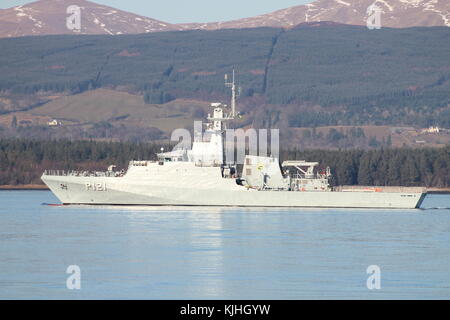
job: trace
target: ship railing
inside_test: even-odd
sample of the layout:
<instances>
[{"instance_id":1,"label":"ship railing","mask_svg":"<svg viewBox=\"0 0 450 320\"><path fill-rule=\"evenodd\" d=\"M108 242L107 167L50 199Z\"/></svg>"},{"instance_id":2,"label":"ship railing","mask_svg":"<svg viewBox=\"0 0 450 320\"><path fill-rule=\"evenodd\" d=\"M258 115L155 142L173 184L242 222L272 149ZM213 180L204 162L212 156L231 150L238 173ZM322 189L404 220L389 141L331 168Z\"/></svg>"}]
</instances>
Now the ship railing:
<instances>
[{"instance_id":1,"label":"ship railing","mask_svg":"<svg viewBox=\"0 0 450 320\"><path fill-rule=\"evenodd\" d=\"M306 175L304 174L296 173L290 175L291 179L295 180L306 179L310 179L308 180L315 179L326 179L328 178L327 175L317 173L311 176Z\"/></svg>"},{"instance_id":2,"label":"ship railing","mask_svg":"<svg viewBox=\"0 0 450 320\"><path fill-rule=\"evenodd\" d=\"M421 193L426 192L426 188L422 187L415 187L393 186L359 186L356 185L352 186L340 186L334 187L334 191L349 192L377 192L398 193Z\"/></svg>"},{"instance_id":3,"label":"ship railing","mask_svg":"<svg viewBox=\"0 0 450 320\"><path fill-rule=\"evenodd\" d=\"M45 170L43 175L52 176L63 176L84 177L120 177L124 175L126 173L123 171L77 171L73 170L69 171L61 170Z\"/></svg>"}]
</instances>

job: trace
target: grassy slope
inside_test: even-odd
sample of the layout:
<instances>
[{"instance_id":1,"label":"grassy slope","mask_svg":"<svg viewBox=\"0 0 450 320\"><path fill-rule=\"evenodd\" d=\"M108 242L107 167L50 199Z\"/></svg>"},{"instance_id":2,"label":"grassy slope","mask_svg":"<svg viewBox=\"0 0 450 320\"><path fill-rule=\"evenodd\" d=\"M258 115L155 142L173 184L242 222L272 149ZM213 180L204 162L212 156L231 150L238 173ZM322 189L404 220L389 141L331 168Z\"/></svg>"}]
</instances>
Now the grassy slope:
<instances>
[{"instance_id":1,"label":"grassy slope","mask_svg":"<svg viewBox=\"0 0 450 320\"><path fill-rule=\"evenodd\" d=\"M128 126L133 125L141 127L155 127L165 131L172 130L175 128L188 126L192 125L192 112L199 108L206 111L209 105L205 102L179 99L163 105L149 105L144 103L141 96L105 89L98 89L76 95L60 97L42 106L26 112L18 112L16 115L18 120L32 120L36 123L44 123L49 119L55 118L61 120L67 125L78 125L98 123L106 121L114 123L122 123ZM3 123L8 124L12 115L0 116Z\"/></svg>"},{"instance_id":2,"label":"grassy slope","mask_svg":"<svg viewBox=\"0 0 450 320\"><path fill-rule=\"evenodd\" d=\"M6 125L9 124L12 116L16 115L18 121L25 120L30 120L34 123L44 124L51 119L57 119L63 121L65 125L76 125L93 124L103 122L123 123L129 125L131 124L139 126L154 126L164 131L171 131L177 128L192 124L193 119L191 115L194 108L200 108L206 112L210 111L209 102L198 100L179 99L165 104L144 104L142 96L106 89L98 89L79 94L66 96L57 96L54 100L34 109L28 111L11 113L11 114L0 116L0 122ZM346 128L341 126L331 126L329 127L319 127L316 131L326 134L329 128ZM379 126L381 132L386 134L387 126ZM304 129L292 129L300 132ZM374 134L378 137L383 135Z\"/></svg>"},{"instance_id":3,"label":"grassy slope","mask_svg":"<svg viewBox=\"0 0 450 320\"><path fill-rule=\"evenodd\" d=\"M99 89L76 95L56 97L53 101L32 110L0 116L0 123L8 126L11 122L11 118L15 115L18 121L27 120L37 124L45 125L49 119L61 119L65 126L77 126L88 127L97 123L107 122L117 125L123 125L127 127L147 128L154 127L164 131L168 137L176 128L192 128L194 118L204 121L204 118L193 114L197 109L203 110L204 115L211 111L208 102L197 100L180 99L161 105L150 105L143 102L142 96L105 89ZM450 134L418 136L413 130L405 130L400 134L396 133L390 126L357 126L362 128L367 139L374 137L379 141L386 140L391 135L392 147L400 147L405 145L416 146L416 140L423 140L427 142L427 146L440 146L450 142ZM312 128L291 128L287 130L281 126L282 138L286 137L285 143L298 144L306 143L303 147L314 147L314 142L305 140L303 133L304 129L312 132ZM318 126L315 131L326 137L330 129L334 128L341 132L346 132L356 126ZM336 144L336 148L342 147Z\"/></svg>"}]
</instances>

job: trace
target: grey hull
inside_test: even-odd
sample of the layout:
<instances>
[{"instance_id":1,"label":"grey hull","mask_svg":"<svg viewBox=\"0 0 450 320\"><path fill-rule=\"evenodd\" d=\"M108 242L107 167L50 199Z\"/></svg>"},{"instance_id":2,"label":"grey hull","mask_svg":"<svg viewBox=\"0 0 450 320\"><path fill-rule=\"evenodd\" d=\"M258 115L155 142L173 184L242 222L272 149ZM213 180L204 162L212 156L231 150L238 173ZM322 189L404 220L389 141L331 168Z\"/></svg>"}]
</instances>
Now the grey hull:
<instances>
[{"instance_id":1,"label":"grey hull","mask_svg":"<svg viewBox=\"0 0 450 320\"><path fill-rule=\"evenodd\" d=\"M47 176L43 175L42 179L63 204L114 205L178 206L225 206L248 207L303 207L336 208L419 208L427 194L422 192L366 192L362 191L344 192L331 191L305 192L279 191L261 191L239 187L233 185L218 192L214 187L204 186L185 187L184 184L164 186L150 181L132 182L122 178L86 178L66 176ZM99 188L86 188L87 180L93 187L97 184Z\"/></svg>"}]
</instances>

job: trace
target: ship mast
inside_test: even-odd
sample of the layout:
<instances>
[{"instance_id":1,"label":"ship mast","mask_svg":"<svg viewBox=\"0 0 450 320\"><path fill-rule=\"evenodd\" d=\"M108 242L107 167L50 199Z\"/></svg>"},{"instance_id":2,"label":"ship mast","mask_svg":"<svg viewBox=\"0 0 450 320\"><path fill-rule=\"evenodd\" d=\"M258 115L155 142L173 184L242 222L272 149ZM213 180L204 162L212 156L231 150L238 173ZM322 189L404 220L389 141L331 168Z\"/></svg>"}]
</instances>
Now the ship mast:
<instances>
[{"instance_id":1,"label":"ship mast","mask_svg":"<svg viewBox=\"0 0 450 320\"><path fill-rule=\"evenodd\" d=\"M226 165L226 148L225 129L227 128L227 124L226 121L230 120L234 120L236 117L236 100L239 93L237 95L236 90L235 75L235 71L233 68L232 76L232 80L230 83L228 80L228 74L225 74L225 86L232 89L231 90L232 95L231 98L231 113L227 115L226 115L223 128L224 129L221 134L222 146L222 151L223 159L222 161L223 165ZM240 87L239 90L240 92Z\"/></svg>"},{"instance_id":2,"label":"ship mast","mask_svg":"<svg viewBox=\"0 0 450 320\"><path fill-rule=\"evenodd\" d=\"M230 119L235 119L236 115L236 94L235 75L235 71L233 68L232 78L232 82L228 82L228 76L226 73L225 78L225 86L231 88L232 93L231 104L231 113L229 116Z\"/></svg>"}]
</instances>

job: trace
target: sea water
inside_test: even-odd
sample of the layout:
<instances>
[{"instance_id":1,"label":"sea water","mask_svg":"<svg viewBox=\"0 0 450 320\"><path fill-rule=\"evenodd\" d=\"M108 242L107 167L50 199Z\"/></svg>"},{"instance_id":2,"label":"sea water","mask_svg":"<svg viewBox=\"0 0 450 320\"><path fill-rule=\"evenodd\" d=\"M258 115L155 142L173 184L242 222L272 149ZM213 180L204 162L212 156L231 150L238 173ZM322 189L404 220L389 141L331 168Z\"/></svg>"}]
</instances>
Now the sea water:
<instances>
[{"instance_id":1,"label":"sea water","mask_svg":"<svg viewBox=\"0 0 450 320\"><path fill-rule=\"evenodd\" d=\"M0 299L450 299L450 195L429 195L420 210L300 209L185 208L111 207L91 207L85 206L53 207L44 203L59 203L49 191L0 191ZM73 275L80 288L73 287Z\"/></svg>"}]
</instances>

